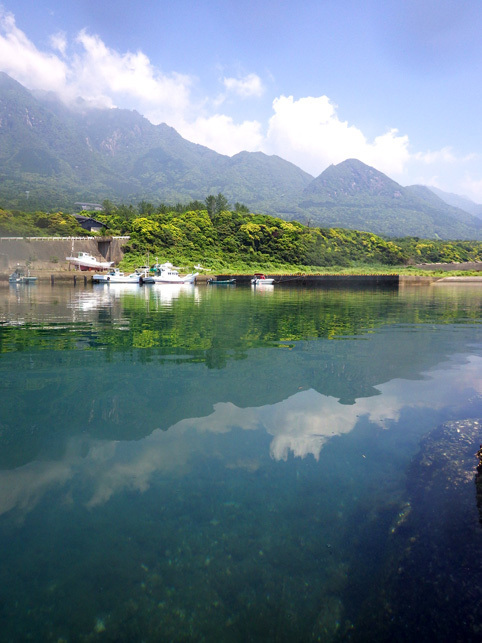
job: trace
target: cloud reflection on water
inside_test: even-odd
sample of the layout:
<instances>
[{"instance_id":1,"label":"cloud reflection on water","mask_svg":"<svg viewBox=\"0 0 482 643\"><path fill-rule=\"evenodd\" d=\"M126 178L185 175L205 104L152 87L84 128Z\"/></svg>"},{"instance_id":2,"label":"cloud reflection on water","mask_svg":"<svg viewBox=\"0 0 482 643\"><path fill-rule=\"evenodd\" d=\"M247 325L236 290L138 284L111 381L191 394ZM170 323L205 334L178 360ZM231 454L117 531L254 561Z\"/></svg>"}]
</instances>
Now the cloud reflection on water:
<instances>
[{"instance_id":1,"label":"cloud reflection on water","mask_svg":"<svg viewBox=\"0 0 482 643\"><path fill-rule=\"evenodd\" d=\"M168 431L155 430L147 437L138 441L105 441L84 437L69 439L62 459L35 461L13 470L0 471L0 515L15 509L23 516L36 507L48 492L61 490L63 502L72 503L72 485L83 489L81 496L86 506L91 508L103 505L115 494L127 490L144 492L151 486L154 475L181 476L189 469L195 455L203 452L205 434L227 433L235 429L242 429L246 431L263 430L272 437L268 454L276 461L286 461L290 453L299 459L311 456L318 460L324 444L333 437L352 432L361 417L384 430L396 423L403 409L414 408L435 410L457 405L472 395L482 393L482 358L471 356L467 358L459 356L446 365L430 370L422 380L407 380L395 379L377 387L381 395L356 400L352 405L342 404L333 397L323 395L312 389L299 392L276 404L257 407L240 408L229 402L215 404L212 413L207 417L185 419L170 427Z\"/></svg>"}]
</instances>

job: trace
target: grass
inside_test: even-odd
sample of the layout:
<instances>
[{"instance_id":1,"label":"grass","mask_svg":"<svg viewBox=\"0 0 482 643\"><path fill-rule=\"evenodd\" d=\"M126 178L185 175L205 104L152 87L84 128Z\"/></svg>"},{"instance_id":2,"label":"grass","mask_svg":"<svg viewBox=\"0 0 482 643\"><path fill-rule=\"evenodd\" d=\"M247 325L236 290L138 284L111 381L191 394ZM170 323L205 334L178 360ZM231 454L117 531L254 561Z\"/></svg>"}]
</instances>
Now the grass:
<instances>
[{"instance_id":1,"label":"grass","mask_svg":"<svg viewBox=\"0 0 482 643\"><path fill-rule=\"evenodd\" d=\"M228 274L232 275L251 274L255 272L261 272L272 275L300 274L313 275L366 275L395 274L407 276L422 276L433 277L456 276L482 276L482 271L425 270L411 266L376 265L356 264L349 266L327 266L327 267L271 263L255 264L238 260L232 263L211 259L193 261L185 258L158 256L159 263L170 261L180 268L182 273L194 270L194 265L199 264L208 269L206 274ZM122 270L131 271L142 265L147 265L147 257L140 255L129 254L124 257L119 266ZM157 258L151 256L149 262L151 266Z\"/></svg>"}]
</instances>

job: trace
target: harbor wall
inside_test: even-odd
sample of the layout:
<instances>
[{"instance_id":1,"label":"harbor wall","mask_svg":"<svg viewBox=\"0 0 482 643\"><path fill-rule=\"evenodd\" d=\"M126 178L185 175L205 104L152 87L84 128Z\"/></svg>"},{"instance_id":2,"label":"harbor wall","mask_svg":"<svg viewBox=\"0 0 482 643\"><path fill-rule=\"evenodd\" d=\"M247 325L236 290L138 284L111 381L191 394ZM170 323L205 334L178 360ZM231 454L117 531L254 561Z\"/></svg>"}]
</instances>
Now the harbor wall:
<instances>
[{"instance_id":1,"label":"harbor wall","mask_svg":"<svg viewBox=\"0 0 482 643\"><path fill-rule=\"evenodd\" d=\"M482 262L462 262L460 263L440 263L422 264L418 264L412 267L419 269L430 271L482 271Z\"/></svg>"},{"instance_id":2,"label":"harbor wall","mask_svg":"<svg viewBox=\"0 0 482 643\"><path fill-rule=\"evenodd\" d=\"M66 260L67 256L75 255L81 251L88 252L100 260L113 261L117 264L123 257L122 246L128 241L128 237L80 237L60 238L50 237L46 238L38 237L31 238L9 237L0 237L0 272L12 272L18 264L29 267L31 271L40 270L68 270L72 267Z\"/></svg>"},{"instance_id":3,"label":"harbor wall","mask_svg":"<svg viewBox=\"0 0 482 643\"><path fill-rule=\"evenodd\" d=\"M399 283L399 275L395 274L389 275L293 275L289 274L281 275L265 275L274 278L275 285L290 286L314 286L341 287L345 286L354 287L397 287ZM249 284L253 276L252 274L249 275L216 275L217 280L226 280L235 278L237 284Z\"/></svg>"}]
</instances>

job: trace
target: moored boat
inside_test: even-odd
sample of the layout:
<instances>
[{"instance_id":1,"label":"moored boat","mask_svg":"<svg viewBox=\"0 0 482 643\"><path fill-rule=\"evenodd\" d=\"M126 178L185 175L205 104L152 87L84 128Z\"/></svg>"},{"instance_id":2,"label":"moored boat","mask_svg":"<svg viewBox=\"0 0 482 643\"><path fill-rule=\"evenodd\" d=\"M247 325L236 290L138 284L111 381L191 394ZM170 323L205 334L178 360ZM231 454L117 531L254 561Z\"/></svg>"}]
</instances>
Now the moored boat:
<instances>
[{"instance_id":1,"label":"moored boat","mask_svg":"<svg viewBox=\"0 0 482 643\"><path fill-rule=\"evenodd\" d=\"M93 275L92 279L94 283L130 283L139 284L141 279L147 275L147 270L143 269L137 269L132 273L126 274L115 267L106 274L97 274Z\"/></svg>"},{"instance_id":2,"label":"moored boat","mask_svg":"<svg viewBox=\"0 0 482 643\"><path fill-rule=\"evenodd\" d=\"M78 252L77 256L72 256L66 257L66 260L73 264L77 266L82 270L91 270L93 269L102 270L111 268L115 262L100 261L95 257L87 252L82 252Z\"/></svg>"},{"instance_id":3,"label":"moored boat","mask_svg":"<svg viewBox=\"0 0 482 643\"><path fill-rule=\"evenodd\" d=\"M218 280L214 278L211 278L207 280L207 284L214 285L233 285L237 282L235 278L224 280Z\"/></svg>"},{"instance_id":4,"label":"moored boat","mask_svg":"<svg viewBox=\"0 0 482 643\"><path fill-rule=\"evenodd\" d=\"M266 277L263 273L255 273L253 278L251 280L251 284L254 285L272 285L274 282L274 278L270 278Z\"/></svg>"},{"instance_id":5,"label":"moored boat","mask_svg":"<svg viewBox=\"0 0 482 643\"><path fill-rule=\"evenodd\" d=\"M31 274L27 270L27 274L18 266L15 271L9 276L9 283L14 284L25 284L34 283L37 281L37 277L29 275Z\"/></svg>"},{"instance_id":6,"label":"moored boat","mask_svg":"<svg viewBox=\"0 0 482 643\"><path fill-rule=\"evenodd\" d=\"M142 282L147 284L151 283L156 284L156 283L163 284L189 284L195 283L196 277L199 273L191 273L183 277L180 276L178 270L170 263L168 262L163 264L156 264L153 268L153 273L147 276L142 278Z\"/></svg>"}]
</instances>

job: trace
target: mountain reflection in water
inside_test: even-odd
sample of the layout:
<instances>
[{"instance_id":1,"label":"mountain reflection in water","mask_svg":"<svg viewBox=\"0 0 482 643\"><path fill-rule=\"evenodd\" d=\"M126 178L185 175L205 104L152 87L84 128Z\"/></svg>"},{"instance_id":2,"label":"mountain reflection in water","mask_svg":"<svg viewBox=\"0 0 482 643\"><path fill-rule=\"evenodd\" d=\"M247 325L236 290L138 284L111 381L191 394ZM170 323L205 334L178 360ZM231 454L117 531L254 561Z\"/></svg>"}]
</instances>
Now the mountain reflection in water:
<instances>
[{"instance_id":1,"label":"mountain reflection in water","mask_svg":"<svg viewBox=\"0 0 482 643\"><path fill-rule=\"evenodd\" d=\"M421 546L426 533L413 527L411 515L422 521L424 513L407 485L422 438L441 423L482 416L481 391L480 297L477 288L437 288L399 291L273 289L268 298L248 288L212 289L205 287L53 288L40 285L34 289L6 290L0 304L0 552L0 612L8 641L37 637L137 640L384 640L396 636L382 594L394 599L391 568L408 538L419 538L418 557L436 550ZM442 609L428 586L418 597L418 615L403 635L424 640L431 627L418 628L420 620L430 623ZM445 630L475 641L474 605L468 600L443 622ZM464 460L468 512L462 520L478 523L474 480L476 457ZM407 602L389 607L401 623ZM435 582L450 582L450 565ZM449 564L457 565L456 551Z\"/></svg>"}]
</instances>

